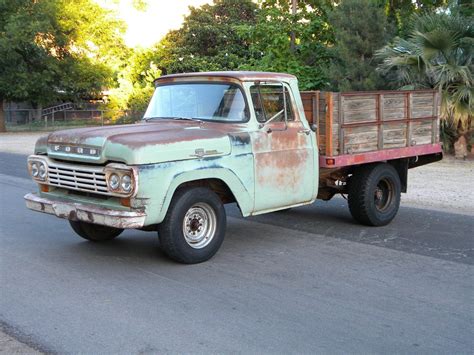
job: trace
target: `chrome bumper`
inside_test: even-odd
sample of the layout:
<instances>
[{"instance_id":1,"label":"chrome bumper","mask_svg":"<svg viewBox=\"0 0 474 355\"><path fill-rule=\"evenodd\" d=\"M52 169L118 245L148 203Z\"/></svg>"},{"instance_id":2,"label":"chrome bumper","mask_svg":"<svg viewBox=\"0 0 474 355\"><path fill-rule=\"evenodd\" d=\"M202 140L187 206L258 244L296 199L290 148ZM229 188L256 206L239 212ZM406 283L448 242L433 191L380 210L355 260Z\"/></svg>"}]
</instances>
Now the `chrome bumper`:
<instances>
[{"instance_id":1,"label":"chrome bumper","mask_svg":"<svg viewBox=\"0 0 474 355\"><path fill-rule=\"evenodd\" d=\"M81 221L123 229L134 229L143 227L146 215L144 212L132 212L109 209L78 203L53 200L42 198L33 193L30 193L24 196L28 208L36 211L51 214L61 218L77 221Z\"/></svg>"}]
</instances>

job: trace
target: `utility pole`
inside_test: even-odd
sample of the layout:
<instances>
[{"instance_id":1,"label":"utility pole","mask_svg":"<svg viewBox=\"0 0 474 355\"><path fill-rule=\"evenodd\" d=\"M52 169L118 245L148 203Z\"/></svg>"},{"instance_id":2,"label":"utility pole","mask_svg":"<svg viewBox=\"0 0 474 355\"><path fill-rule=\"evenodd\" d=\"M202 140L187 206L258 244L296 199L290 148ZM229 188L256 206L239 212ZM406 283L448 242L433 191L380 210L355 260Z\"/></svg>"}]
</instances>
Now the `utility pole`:
<instances>
[{"instance_id":1,"label":"utility pole","mask_svg":"<svg viewBox=\"0 0 474 355\"><path fill-rule=\"evenodd\" d=\"M297 10L297 0L292 0L292 26L293 28L291 32L290 43L290 47L292 52L294 52L296 48L295 42L296 40L296 36L294 30L295 22L295 18Z\"/></svg>"}]
</instances>

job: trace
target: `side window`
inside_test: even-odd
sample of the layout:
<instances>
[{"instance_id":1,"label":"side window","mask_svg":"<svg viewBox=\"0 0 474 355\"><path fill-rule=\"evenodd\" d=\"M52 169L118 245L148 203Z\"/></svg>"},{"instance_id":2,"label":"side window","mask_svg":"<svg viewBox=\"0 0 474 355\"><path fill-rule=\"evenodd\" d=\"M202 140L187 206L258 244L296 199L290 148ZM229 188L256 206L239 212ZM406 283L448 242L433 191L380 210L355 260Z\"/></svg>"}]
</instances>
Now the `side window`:
<instances>
[{"instance_id":1,"label":"side window","mask_svg":"<svg viewBox=\"0 0 474 355\"><path fill-rule=\"evenodd\" d=\"M286 109L288 121L292 121L295 119L293 114L291 97L286 87L278 84L263 84L259 85L255 85L250 87L251 96L257 120L260 122L265 122L273 117L273 122L283 122L285 118L284 113L285 101L286 99Z\"/></svg>"}]
</instances>

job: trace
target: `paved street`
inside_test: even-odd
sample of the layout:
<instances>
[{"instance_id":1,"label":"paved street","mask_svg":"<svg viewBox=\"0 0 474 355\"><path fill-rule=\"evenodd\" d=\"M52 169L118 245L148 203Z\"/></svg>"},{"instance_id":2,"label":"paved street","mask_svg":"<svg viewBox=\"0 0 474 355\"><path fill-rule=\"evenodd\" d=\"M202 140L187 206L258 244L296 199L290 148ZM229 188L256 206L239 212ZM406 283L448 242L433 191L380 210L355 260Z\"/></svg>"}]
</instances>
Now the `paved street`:
<instances>
[{"instance_id":1,"label":"paved street","mask_svg":"<svg viewBox=\"0 0 474 355\"><path fill-rule=\"evenodd\" d=\"M352 221L344 199L340 198L283 212L242 219L234 205L228 207L228 230L223 246L214 258L204 264L185 266L169 261L160 251L156 233L126 230L117 240L104 244L87 243L72 233L66 220L28 211L24 205L22 195L37 188L27 175L25 165L26 156L0 152L0 325L6 333L42 352L116 353L193 352L312 353L316 352L335 353L471 353L474 348L474 216L470 215L402 206L396 219L388 227L370 228L361 226Z\"/></svg>"}]
</instances>

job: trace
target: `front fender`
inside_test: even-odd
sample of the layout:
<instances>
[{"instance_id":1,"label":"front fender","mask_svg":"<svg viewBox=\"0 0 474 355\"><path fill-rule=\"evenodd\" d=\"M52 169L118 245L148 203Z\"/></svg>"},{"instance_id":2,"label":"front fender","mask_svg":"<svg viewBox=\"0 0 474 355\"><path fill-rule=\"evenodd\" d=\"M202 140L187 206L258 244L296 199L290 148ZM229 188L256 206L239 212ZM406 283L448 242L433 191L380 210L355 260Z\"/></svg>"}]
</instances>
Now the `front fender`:
<instances>
[{"instance_id":1,"label":"front fender","mask_svg":"<svg viewBox=\"0 0 474 355\"><path fill-rule=\"evenodd\" d=\"M198 180L211 179L217 179L223 181L228 187L233 194L244 216L249 216L253 209L253 202L250 194L238 177L230 170L225 168L210 168L189 172L183 172L174 179L167 193L160 216L161 220L164 218L171 202L173 196L178 187L184 183Z\"/></svg>"},{"instance_id":2,"label":"front fender","mask_svg":"<svg viewBox=\"0 0 474 355\"><path fill-rule=\"evenodd\" d=\"M160 224L165 217L175 192L183 183L206 179L218 179L224 182L233 194L244 216L250 215L253 209L252 191L248 191L253 185L253 181L246 181L238 176L229 168L216 166L207 167L202 165L199 167L189 166L192 162L183 162L181 161L179 165L180 171L175 170L178 165L170 163L154 165L154 168L148 166L140 168L140 183L139 192L137 197L146 198L148 201L146 209L147 218L144 225Z\"/></svg>"}]
</instances>

